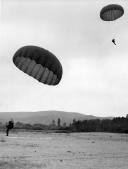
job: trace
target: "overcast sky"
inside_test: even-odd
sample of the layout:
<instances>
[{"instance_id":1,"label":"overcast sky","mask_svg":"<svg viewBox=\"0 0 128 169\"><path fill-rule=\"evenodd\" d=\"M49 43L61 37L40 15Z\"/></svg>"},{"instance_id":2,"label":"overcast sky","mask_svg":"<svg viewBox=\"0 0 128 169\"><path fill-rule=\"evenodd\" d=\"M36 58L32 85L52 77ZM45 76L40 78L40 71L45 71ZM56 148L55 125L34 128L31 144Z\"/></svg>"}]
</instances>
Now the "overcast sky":
<instances>
[{"instance_id":1,"label":"overcast sky","mask_svg":"<svg viewBox=\"0 0 128 169\"><path fill-rule=\"evenodd\" d=\"M99 116L125 116L128 112L128 31L128 4L127 0L56 0L1 0L0 27L0 107L0 111L29 111L52 110L60 110L77 112ZM13 56L17 49L25 45L34 45L42 47L50 51L55 54L62 64L63 68L63 76L61 82L56 86L50 86L40 83L16 68L12 61ZM99 16L100 11L102 7L111 3L116 3L122 5L124 9L124 16L115 21L111 22L102 21ZM111 42L112 38L116 39L116 46Z\"/></svg>"}]
</instances>

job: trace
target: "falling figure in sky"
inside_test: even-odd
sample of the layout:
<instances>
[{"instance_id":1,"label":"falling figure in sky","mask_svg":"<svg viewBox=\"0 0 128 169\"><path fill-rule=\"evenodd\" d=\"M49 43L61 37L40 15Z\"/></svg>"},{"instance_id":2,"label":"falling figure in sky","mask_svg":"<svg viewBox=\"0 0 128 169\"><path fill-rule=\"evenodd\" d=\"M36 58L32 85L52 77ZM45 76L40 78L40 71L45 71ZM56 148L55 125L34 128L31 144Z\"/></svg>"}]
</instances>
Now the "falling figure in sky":
<instances>
[{"instance_id":1,"label":"falling figure in sky","mask_svg":"<svg viewBox=\"0 0 128 169\"><path fill-rule=\"evenodd\" d=\"M116 39L112 39L112 41L114 44L115 45L116 45L115 40Z\"/></svg>"}]
</instances>

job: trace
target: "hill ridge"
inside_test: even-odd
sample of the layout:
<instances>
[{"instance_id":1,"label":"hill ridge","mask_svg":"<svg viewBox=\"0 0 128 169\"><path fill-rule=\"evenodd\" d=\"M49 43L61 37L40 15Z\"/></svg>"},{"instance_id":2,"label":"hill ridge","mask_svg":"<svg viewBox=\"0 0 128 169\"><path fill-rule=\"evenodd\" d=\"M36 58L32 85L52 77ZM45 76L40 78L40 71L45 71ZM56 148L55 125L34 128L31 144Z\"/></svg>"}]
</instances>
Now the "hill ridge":
<instances>
[{"instance_id":1,"label":"hill ridge","mask_svg":"<svg viewBox=\"0 0 128 169\"><path fill-rule=\"evenodd\" d=\"M50 124L52 123L52 119L53 120L57 121L58 118L60 118L62 123L66 122L68 124L72 122L74 120L72 119L81 120L98 119L112 119L112 117L99 117L91 115L82 114L82 113L64 111L54 110L48 110L44 111L27 111L5 112L0 112L0 122L4 122L3 123L13 118L15 122L20 121L20 122L33 124L35 123Z\"/></svg>"}]
</instances>

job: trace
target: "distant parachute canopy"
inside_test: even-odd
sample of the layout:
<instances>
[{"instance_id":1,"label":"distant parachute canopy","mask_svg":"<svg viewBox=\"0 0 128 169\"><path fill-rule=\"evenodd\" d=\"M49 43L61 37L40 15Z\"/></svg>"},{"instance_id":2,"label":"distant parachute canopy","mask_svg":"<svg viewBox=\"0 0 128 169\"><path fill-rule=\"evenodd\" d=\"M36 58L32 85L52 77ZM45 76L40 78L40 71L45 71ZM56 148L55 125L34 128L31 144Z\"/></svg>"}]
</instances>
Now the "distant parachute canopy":
<instances>
[{"instance_id":1,"label":"distant parachute canopy","mask_svg":"<svg viewBox=\"0 0 128 169\"><path fill-rule=\"evenodd\" d=\"M113 21L119 18L124 14L124 10L122 6L115 4L111 4L109 5L108 5L102 8L101 12L100 13L100 18L105 21Z\"/></svg>"},{"instance_id":2,"label":"distant parachute canopy","mask_svg":"<svg viewBox=\"0 0 128 169\"><path fill-rule=\"evenodd\" d=\"M25 73L31 76L41 82L45 84L52 85L56 85L60 82L62 75L62 66L57 57L47 50L40 47L34 46L25 46L16 51L13 57L13 62L16 66L17 67Z\"/></svg>"}]
</instances>

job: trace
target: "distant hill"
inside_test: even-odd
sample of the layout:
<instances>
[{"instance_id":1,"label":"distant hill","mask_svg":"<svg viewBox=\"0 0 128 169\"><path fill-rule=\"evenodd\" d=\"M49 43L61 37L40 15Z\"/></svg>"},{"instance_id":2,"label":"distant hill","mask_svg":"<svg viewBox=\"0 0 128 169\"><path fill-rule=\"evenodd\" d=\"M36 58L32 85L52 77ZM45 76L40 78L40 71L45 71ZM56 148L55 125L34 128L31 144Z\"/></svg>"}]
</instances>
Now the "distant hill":
<instances>
[{"instance_id":1,"label":"distant hill","mask_svg":"<svg viewBox=\"0 0 128 169\"><path fill-rule=\"evenodd\" d=\"M4 123L13 118L15 122L19 121L24 123L28 123L32 124L37 123L47 124L51 124L52 120L55 120L57 123L57 119L60 117L62 125L65 121L68 124L72 122L74 120L72 119L81 120L98 119L111 119L114 117L98 117L90 115L86 115L78 113L73 112L57 111L39 111L35 112L0 112L0 122Z\"/></svg>"}]
</instances>

